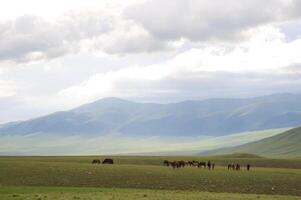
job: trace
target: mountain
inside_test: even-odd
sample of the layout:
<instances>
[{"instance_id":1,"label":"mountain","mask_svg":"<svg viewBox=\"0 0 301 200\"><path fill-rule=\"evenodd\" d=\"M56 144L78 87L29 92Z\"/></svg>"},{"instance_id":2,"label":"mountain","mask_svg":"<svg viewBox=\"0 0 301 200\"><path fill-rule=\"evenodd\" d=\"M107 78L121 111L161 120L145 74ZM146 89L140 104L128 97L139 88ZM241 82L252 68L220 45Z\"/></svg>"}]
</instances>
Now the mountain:
<instances>
[{"instance_id":1,"label":"mountain","mask_svg":"<svg viewBox=\"0 0 301 200\"><path fill-rule=\"evenodd\" d=\"M217 155L226 154L241 153L254 154L267 157L272 157L295 158L301 156L301 145L300 147L301 139L301 127L286 131L283 133L270 137L257 141L234 147L218 149L205 152L201 153L203 155Z\"/></svg>"},{"instance_id":2,"label":"mountain","mask_svg":"<svg viewBox=\"0 0 301 200\"><path fill-rule=\"evenodd\" d=\"M301 95L285 94L276 94L274 95L244 99L213 99L193 101L185 101L177 103L164 104L148 103L140 103L128 101L116 98L105 98L89 104L86 104L74 109L55 113L41 117L25 121L4 124L0 126L0 134L5 135L23 135L35 133L46 133L64 135L81 135L90 136L110 134L119 134L125 136L220 136L238 132L297 126L301 124Z\"/></svg>"}]
</instances>

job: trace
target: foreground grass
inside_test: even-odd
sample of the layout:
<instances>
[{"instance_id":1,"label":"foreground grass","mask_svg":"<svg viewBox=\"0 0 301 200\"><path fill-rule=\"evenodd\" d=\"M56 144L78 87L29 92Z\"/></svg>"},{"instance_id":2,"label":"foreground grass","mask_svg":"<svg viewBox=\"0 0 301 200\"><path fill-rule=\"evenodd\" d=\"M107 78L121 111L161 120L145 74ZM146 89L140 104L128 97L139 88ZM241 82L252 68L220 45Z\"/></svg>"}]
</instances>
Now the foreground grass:
<instances>
[{"instance_id":1,"label":"foreground grass","mask_svg":"<svg viewBox=\"0 0 301 200\"><path fill-rule=\"evenodd\" d=\"M176 200L209 200L207 199L216 200L222 200L226 199L237 200L252 200L256 199L273 200L300 200L301 197L291 196L265 195L243 194L218 193L183 191L160 190L138 189L119 189L97 188L88 188L48 187L0 187L0 200L44 200L48 199L67 200L83 199L84 200L107 200L112 199L116 200L120 199L125 200L136 200L140 199L151 200L167 200L171 199Z\"/></svg>"},{"instance_id":2,"label":"foreground grass","mask_svg":"<svg viewBox=\"0 0 301 200\"><path fill-rule=\"evenodd\" d=\"M218 166L212 171L189 167L182 169L173 169L162 166L163 157L113 157L117 164L111 165L92 165L91 162L92 157L2 157L0 160L0 186L4 187L9 186L40 186L85 187L118 188L169 190L200 192L241 193L291 195L301 196L301 169L256 167L251 161L253 167L251 171L227 171L224 166ZM224 163L232 162L250 162L250 160L225 158ZM276 167L287 161L285 160L275 162ZM260 163L270 163L269 159L261 159ZM215 163L222 162L222 157L215 160L211 158ZM295 160L295 166L298 165L299 160ZM176 158L169 157L169 161Z\"/></svg>"}]
</instances>

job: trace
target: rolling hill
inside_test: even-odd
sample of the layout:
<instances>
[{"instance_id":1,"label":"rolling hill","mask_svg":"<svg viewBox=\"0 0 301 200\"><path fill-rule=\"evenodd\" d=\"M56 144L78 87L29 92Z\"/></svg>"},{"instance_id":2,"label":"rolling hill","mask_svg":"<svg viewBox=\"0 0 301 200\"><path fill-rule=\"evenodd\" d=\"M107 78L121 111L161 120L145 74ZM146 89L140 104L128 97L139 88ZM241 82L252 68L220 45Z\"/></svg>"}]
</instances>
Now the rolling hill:
<instances>
[{"instance_id":1,"label":"rolling hill","mask_svg":"<svg viewBox=\"0 0 301 200\"><path fill-rule=\"evenodd\" d=\"M177 103L164 104L148 103L138 103L116 98L105 98L89 104L86 104L74 109L55 113L30 120L5 124L0 126L0 135L24 135L36 133L43 133L61 135L72 135L99 136L109 134L119 134L125 136L212 136L219 136L246 131L261 130L274 128L291 127L301 125L301 95L285 94L277 94L273 95L246 99L213 99L193 101L185 101Z\"/></svg>"},{"instance_id":2,"label":"rolling hill","mask_svg":"<svg viewBox=\"0 0 301 200\"><path fill-rule=\"evenodd\" d=\"M301 154L301 127L286 131L283 133L267 138L257 141L238 146L234 147L217 149L200 153L203 155L218 155L238 153L256 154L256 155L268 157L277 157L277 158L281 157L286 158L299 158Z\"/></svg>"}]
</instances>

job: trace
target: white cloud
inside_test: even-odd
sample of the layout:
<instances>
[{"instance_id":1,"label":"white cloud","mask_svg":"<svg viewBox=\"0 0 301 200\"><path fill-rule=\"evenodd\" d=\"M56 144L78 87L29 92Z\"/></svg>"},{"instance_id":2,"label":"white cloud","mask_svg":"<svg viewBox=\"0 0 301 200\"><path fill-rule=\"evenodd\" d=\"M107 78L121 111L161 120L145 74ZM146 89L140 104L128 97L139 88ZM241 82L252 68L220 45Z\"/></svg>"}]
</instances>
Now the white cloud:
<instances>
[{"instance_id":1,"label":"white cloud","mask_svg":"<svg viewBox=\"0 0 301 200\"><path fill-rule=\"evenodd\" d=\"M16 85L13 81L8 81L0 80L0 98L9 97L16 95L18 89L20 89L20 87Z\"/></svg>"},{"instance_id":2,"label":"white cloud","mask_svg":"<svg viewBox=\"0 0 301 200\"><path fill-rule=\"evenodd\" d=\"M51 20L47 20L42 17L31 15L24 15L12 20L0 22L0 61L22 62L26 62L38 60L45 60L63 56L67 54L74 54L81 51L89 51L93 52L102 51L112 54L120 54L148 52L163 50L167 48L167 44L154 38L140 26L130 20L124 19L119 12L112 12L105 9L91 9L87 10L79 10L66 12L61 16Z\"/></svg>"},{"instance_id":3,"label":"white cloud","mask_svg":"<svg viewBox=\"0 0 301 200\"><path fill-rule=\"evenodd\" d=\"M260 33L256 34L250 41L236 47L235 48L223 45L208 45L201 48L192 48L177 54L171 59L157 64L131 67L131 66L115 71L95 74L85 81L80 84L61 90L60 95L66 98L76 98L81 102L85 102L108 96L118 96L131 98L136 97L153 98L157 99L170 97L176 99L185 96L185 98L202 98L208 95L212 97L218 97L219 94L225 96L232 96L236 94L239 96L251 96L257 92L262 94L282 91L301 92L301 79L293 73L288 73L288 67L301 62L299 55L301 51L301 39L286 42L283 35L276 29L272 27L263 27ZM298 64L295 68L299 68Z\"/></svg>"},{"instance_id":4,"label":"white cloud","mask_svg":"<svg viewBox=\"0 0 301 200\"><path fill-rule=\"evenodd\" d=\"M116 0L112 2L106 1L100 3L90 0L86 2L65 0L61 2L55 1L51 4L38 1L30 0L18 10L22 15L15 13L15 18L10 18L0 21L0 62L9 61L17 63L51 59L84 51L94 52L101 51L110 54L130 54L134 53L164 51L176 48L181 49L185 43L183 39L208 43L219 41L233 41L240 43L253 37L256 32L269 24L280 23L299 19L300 15L297 11L301 7L299 1L293 0L272 0L262 1L258 0L236 1L232 0L218 1L200 0L202 1L190 0L186 1L178 0L171 2L166 0L162 1L141 1L133 0L127 3ZM10 8L13 3L5 3Z\"/></svg>"},{"instance_id":5,"label":"white cloud","mask_svg":"<svg viewBox=\"0 0 301 200\"><path fill-rule=\"evenodd\" d=\"M149 0L143 3L129 7L125 12L128 17L138 22L147 30L156 37L166 40L176 40L182 38L187 38L194 41L233 41L240 42L241 40L248 39L247 31L251 30L260 26L272 23L277 23L300 18L300 13L301 5L299 0L246 0L242 1L230 0L217 1L211 0L186 0L188 1L178 0L171 1L165 0Z\"/></svg>"}]
</instances>

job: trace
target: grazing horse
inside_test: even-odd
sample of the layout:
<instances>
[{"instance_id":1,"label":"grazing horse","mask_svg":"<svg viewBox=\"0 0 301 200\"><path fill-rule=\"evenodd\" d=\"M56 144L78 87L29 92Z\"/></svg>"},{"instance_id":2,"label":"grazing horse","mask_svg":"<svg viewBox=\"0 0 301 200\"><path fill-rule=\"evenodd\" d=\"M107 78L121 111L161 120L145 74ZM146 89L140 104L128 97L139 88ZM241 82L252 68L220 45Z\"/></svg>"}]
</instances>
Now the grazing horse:
<instances>
[{"instance_id":1,"label":"grazing horse","mask_svg":"<svg viewBox=\"0 0 301 200\"><path fill-rule=\"evenodd\" d=\"M92 164L100 164L101 163L100 160L96 159L95 158L92 162Z\"/></svg>"},{"instance_id":2,"label":"grazing horse","mask_svg":"<svg viewBox=\"0 0 301 200\"><path fill-rule=\"evenodd\" d=\"M236 170L240 170L240 165L238 164L236 164L235 168Z\"/></svg>"},{"instance_id":3,"label":"grazing horse","mask_svg":"<svg viewBox=\"0 0 301 200\"><path fill-rule=\"evenodd\" d=\"M211 163L210 159L207 163L207 166L210 171L211 168Z\"/></svg>"},{"instance_id":4,"label":"grazing horse","mask_svg":"<svg viewBox=\"0 0 301 200\"><path fill-rule=\"evenodd\" d=\"M236 164L232 163L232 170L235 170L235 165Z\"/></svg>"},{"instance_id":5,"label":"grazing horse","mask_svg":"<svg viewBox=\"0 0 301 200\"><path fill-rule=\"evenodd\" d=\"M179 168L180 168L180 165L178 161L174 161L170 163L172 164L170 165L174 168L172 169Z\"/></svg>"},{"instance_id":6,"label":"grazing horse","mask_svg":"<svg viewBox=\"0 0 301 200\"><path fill-rule=\"evenodd\" d=\"M229 171L232 167L232 164L228 164L228 169Z\"/></svg>"},{"instance_id":7,"label":"grazing horse","mask_svg":"<svg viewBox=\"0 0 301 200\"><path fill-rule=\"evenodd\" d=\"M107 158L103 160L102 164L114 164L113 159L109 158Z\"/></svg>"},{"instance_id":8,"label":"grazing horse","mask_svg":"<svg viewBox=\"0 0 301 200\"><path fill-rule=\"evenodd\" d=\"M212 163L212 171L215 167L215 163Z\"/></svg>"},{"instance_id":9,"label":"grazing horse","mask_svg":"<svg viewBox=\"0 0 301 200\"><path fill-rule=\"evenodd\" d=\"M168 160L164 160L163 163L163 165L168 167L170 164L170 162Z\"/></svg>"},{"instance_id":10,"label":"grazing horse","mask_svg":"<svg viewBox=\"0 0 301 200\"><path fill-rule=\"evenodd\" d=\"M192 166L198 166L199 162L194 160L192 161L190 162L192 162Z\"/></svg>"},{"instance_id":11,"label":"grazing horse","mask_svg":"<svg viewBox=\"0 0 301 200\"><path fill-rule=\"evenodd\" d=\"M206 162L199 162L198 164L198 168L202 167L206 168Z\"/></svg>"},{"instance_id":12,"label":"grazing horse","mask_svg":"<svg viewBox=\"0 0 301 200\"><path fill-rule=\"evenodd\" d=\"M185 165L185 161L178 161L179 167L183 167L184 169Z\"/></svg>"},{"instance_id":13,"label":"grazing horse","mask_svg":"<svg viewBox=\"0 0 301 200\"><path fill-rule=\"evenodd\" d=\"M251 164L247 164L247 170L249 171L251 166L249 165Z\"/></svg>"}]
</instances>

